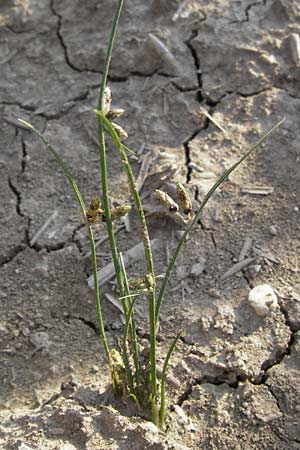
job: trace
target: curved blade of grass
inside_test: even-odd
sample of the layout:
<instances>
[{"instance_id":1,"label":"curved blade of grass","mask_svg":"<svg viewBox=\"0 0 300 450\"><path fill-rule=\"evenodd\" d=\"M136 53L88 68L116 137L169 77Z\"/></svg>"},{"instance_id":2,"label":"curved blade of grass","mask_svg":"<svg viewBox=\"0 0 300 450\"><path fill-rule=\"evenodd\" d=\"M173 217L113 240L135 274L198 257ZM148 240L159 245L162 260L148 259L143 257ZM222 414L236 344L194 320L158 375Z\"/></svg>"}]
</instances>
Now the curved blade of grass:
<instances>
[{"instance_id":1,"label":"curved blade of grass","mask_svg":"<svg viewBox=\"0 0 300 450\"><path fill-rule=\"evenodd\" d=\"M112 368L110 353L106 336L102 315L100 291L99 291L97 267L96 252L93 234L91 227L86 219L86 209L85 204L77 184L74 179L62 158L60 157L58 153L49 143L45 136L41 133L31 124L23 119L18 118L18 121L27 127L31 131L44 143L46 147L52 154L62 169L65 175L68 179L72 187L82 212L83 217L88 229L88 234L90 243L92 260L96 303L98 322L104 347L106 355L107 356L111 374L113 380L114 382L114 372Z\"/></svg>"},{"instance_id":2,"label":"curved blade of grass","mask_svg":"<svg viewBox=\"0 0 300 450\"><path fill-rule=\"evenodd\" d=\"M188 235L197 222L200 216L203 209L213 194L219 187L237 167L253 153L261 143L275 131L283 122L286 118L282 118L265 133L244 155L227 170L224 173L211 188L202 201L196 214L186 229L177 246L167 268L167 270L160 289L156 306L155 319L157 324L159 315L160 309L164 296L167 285L176 261L179 253Z\"/></svg>"},{"instance_id":3,"label":"curved blade of grass","mask_svg":"<svg viewBox=\"0 0 300 450\"><path fill-rule=\"evenodd\" d=\"M165 389L167 372L169 361L177 343L179 339L183 332L181 329L173 341L169 350L166 357L163 368L161 382L161 402L159 414L159 426L162 430L163 427L165 414Z\"/></svg>"},{"instance_id":4,"label":"curved blade of grass","mask_svg":"<svg viewBox=\"0 0 300 450\"><path fill-rule=\"evenodd\" d=\"M102 195L103 205L105 213L107 230L108 233L111 251L117 279L120 295L123 295L123 280L119 262L116 242L112 225L109 200L107 172L106 150L103 120L98 119L99 150L101 173ZM104 68L98 102L98 109L104 113L105 107L105 100L104 96L111 59L114 42L123 4L123 0L119 0L113 22L110 34L109 42L106 55Z\"/></svg>"},{"instance_id":5,"label":"curved blade of grass","mask_svg":"<svg viewBox=\"0 0 300 450\"><path fill-rule=\"evenodd\" d=\"M77 199L80 206L85 221L86 223L86 209L85 204L79 189L74 179L62 158L60 157L58 153L49 143L45 136L41 133L32 125L28 122L21 118L17 118L18 121L24 125L36 135L45 145L52 154L62 169L65 175L69 180Z\"/></svg>"}]
</instances>

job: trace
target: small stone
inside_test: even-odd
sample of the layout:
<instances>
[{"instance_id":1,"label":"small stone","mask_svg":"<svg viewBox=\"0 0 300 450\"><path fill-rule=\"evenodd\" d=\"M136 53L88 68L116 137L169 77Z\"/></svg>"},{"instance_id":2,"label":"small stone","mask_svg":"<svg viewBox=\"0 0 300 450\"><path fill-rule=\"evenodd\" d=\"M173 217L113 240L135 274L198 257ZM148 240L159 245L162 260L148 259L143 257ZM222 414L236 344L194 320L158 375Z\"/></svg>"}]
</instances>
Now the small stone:
<instances>
[{"instance_id":1,"label":"small stone","mask_svg":"<svg viewBox=\"0 0 300 450\"><path fill-rule=\"evenodd\" d=\"M0 426L0 437L4 437L8 435L9 435L9 431L4 427L1 425Z\"/></svg>"},{"instance_id":2,"label":"small stone","mask_svg":"<svg viewBox=\"0 0 300 450\"><path fill-rule=\"evenodd\" d=\"M111 325L111 329L114 330L120 330L123 326L120 320L118 320L114 321Z\"/></svg>"},{"instance_id":3,"label":"small stone","mask_svg":"<svg viewBox=\"0 0 300 450\"><path fill-rule=\"evenodd\" d=\"M31 334L30 339L31 344L35 346L38 349L48 348L49 346L49 337L48 333L44 332L36 332Z\"/></svg>"},{"instance_id":4,"label":"small stone","mask_svg":"<svg viewBox=\"0 0 300 450\"><path fill-rule=\"evenodd\" d=\"M261 270L262 266L258 264L254 264L256 265L249 266L248 270L248 274L251 279L253 279L258 275Z\"/></svg>"},{"instance_id":5,"label":"small stone","mask_svg":"<svg viewBox=\"0 0 300 450\"><path fill-rule=\"evenodd\" d=\"M189 274L189 269L188 267L184 265L181 265L176 268L176 276L178 281L179 281L183 280L187 278Z\"/></svg>"},{"instance_id":6,"label":"small stone","mask_svg":"<svg viewBox=\"0 0 300 450\"><path fill-rule=\"evenodd\" d=\"M215 288L209 288L207 292L209 296L213 297L214 298L218 298L216 299L220 298L220 294L221 295L219 290Z\"/></svg>"},{"instance_id":7,"label":"small stone","mask_svg":"<svg viewBox=\"0 0 300 450\"><path fill-rule=\"evenodd\" d=\"M141 424L140 423L140 427L144 430L150 432L154 434L158 434L159 432L159 430L155 424L151 422L146 422Z\"/></svg>"},{"instance_id":8,"label":"small stone","mask_svg":"<svg viewBox=\"0 0 300 450\"><path fill-rule=\"evenodd\" d=\"M205 267L205 262L206 262L205 258L199 258L199 262L193 265L191 271L191 275L195 277L201 275Z\"/></svg>"},{"instance_id":9,"label":"small stone","mask_svg":"<svg viewBox=\"0 0 300 450\"><path fill-rule=\"evenodd\" d=\"M188 430L189 431L193 433L195 433L199 430L198 429L193 423L190 423L187 428Z\"/></svg>"},{"instance_id":10,"label":"small stone","mask_svg":"<svg viewBox=\"0 0 300 450\"><path fill-rule=\"evenodd\" d=\"M18 446L18 450L34 450L34 448L24 443L22 443Z\"/></svg>"},{"instance_id":11,"label":"small stone","mask_svg":"<svg viewBox=\"0 0 300 450\"><path fill-rule=\"evenodd\" d=\"M72 374L69 379L69 384L70 382L71 386L75 387L79 387L80 385L80 383L74 374Z\"/></svg>"},{"instance_id":12,"label":"small stone","mask_svg":"<svg viewBox=\"0 0 300 450\"><path fill-rule=\"evenodd\" d=\"M29 336L30 332L30 331L27 327L23 327L21 330L22 333L24 337L25 337Z\"/></svg>"},{"instance_id":13,"label":"small stone","mask_svg":"<svg viewBox=\"0 0 300 450\"><path fill-rule=\"evenodd\" d=\"M294 212L298 212L299 211L299 207L295 206L294 208Z\"/></svg>"},{"instance_id":14,"label":"small stone","mask_svg":"<svg viewBox=\"0 0 300 450\"><path fill-rule=\"evenodd\" d=\"M66 443L67 444L63 444L60 448L60 450L76 450L76 449L72 444Z\"/></svg>"},{"instance_id":15,"label":"small stone","mask_svg":"<svg viewBox=\"0 0 300 450\"><path fill-rule=\"evenodd\" d=\"M65 431L64 430L63 428L55 427L56 428L51 428L50 433L52 434L50 435L58 436L63 435Z\"/></svg>"},{"instance_id":16,"label":"small stone","mask_svg":"<svg viewBox=\"0 0 300 450\"><path fill-rule=\"evenodd\" d=\"M265 284L254 287L249 293L248 299L250 304L255 311L257 315L261 317L265 317L269 314L271 309L275 309L278 305L277 297L272 287L268 284Z\"/></svg>"},{"instance_id":17,"label":"small stone","mask_svg":"<svg viewBox=\"0 0 300 450\"><path fill-rule=\"evenodd\" d=\"M277 234L277 230L275 226L273 225L272 224L269 228L269 231L271 235L276 236Z\"/></svg>"},{"instance_id":18,"label":"small stone","mask_svg":"<svg viewBox=\"0 0 300 450\"><path fill-rule=\"evenodd\" d=\"M176 238L179 240L182 238L185 232L185 231L180 230L176 230L175 233Z\"/></svg>"},{"instance_id":19,"label":"small stone","mask_svg":"<svg viewBox=\"0 0 300 450\"><path fill-rule=\"evenodd\" d=\"M174 408L175 413L177 414L179 423L184 424L182 425L187 425L188 423L188 418L184 411L179 405L175 405Z\"/></svg>"}]
</instances>

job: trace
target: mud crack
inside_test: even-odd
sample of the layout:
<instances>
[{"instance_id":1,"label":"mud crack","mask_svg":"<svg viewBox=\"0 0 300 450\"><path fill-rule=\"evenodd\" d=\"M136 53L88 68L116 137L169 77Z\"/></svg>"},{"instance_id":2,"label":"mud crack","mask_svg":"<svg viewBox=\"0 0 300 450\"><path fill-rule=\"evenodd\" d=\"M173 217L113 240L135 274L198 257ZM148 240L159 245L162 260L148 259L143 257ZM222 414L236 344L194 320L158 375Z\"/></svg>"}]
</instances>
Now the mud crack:
<instances>
[{"instance_id":1,"label":"mud crack","mask_svg":"<svg viewBox=\"0 0 300 450\"><path fill-rule=\"evenodd\" d=\"M8 179L8 183L11 190L15 196L16 198L16 211L18 215L19 216L23 218L24 218L24 215L21 210L21 193L13 183L10 177Z\"/></svg>"},{"instance_id":2,"label":"mud crack","mask_svg":"<svg viewBox=\"0 0 300 450\"><path fill-rule=\"evenodd\" d=\"M223 385L225 385L233 389L237 389L238 388L239 380L234 383L228 383L218 377L207 376L203 376L203 377L195 379L188 385L186 389L182 395L178 397L176 404L180 406L182 406L183 403L189 399L192 393L194 387L198 386L205 383L206 384L210 384L218 386Z\"/></svg>"},{"instance_id":3,"label":"mud crack","mask_svg":"<svg viewBox=\"0 0 300 450\"><path fill-rule=\"evenodd\" d=\"M180 407L185 401L189 399L195 386L198 386L204 383L209 383L215 385L219 385L223 384L228 386L231 388L236 389L240 383L247 381L254 386L265 385L275 399L279 409L280 409L277 398L271 389L267 381L269 377L269 370L278 365L284 360L285 356L291 355L291 349L295 341L295 333L300 330L292 330L291 325L288 319L287 314L281 306L280 307L285 319L285 323L289 328L291 332L289 341L285 349L279 351L271 358L264 361L261 365L259 374L254 378L251 376L244 374L235 374L231 381L228 380L226 371L215 376L207 376L205 375L199 378L193 378L182 394L177 398L177 403ZM197 354L197 351L192 349L189 353L193 354ZM182 338L181 340L187 345L191 345Z\"/></svg>"},{"instance_id":4,"label":"mud crack","mask_svg":"<svg viewBox=\"0 0 300 450\"><path fill-rule=\"evenodd\" d=\"M50 4L50 8L54 16L57 17L57 26L56 31L57 37L59 41L64 52L65 60L68 66L72 69L77 72L82 72L82 70L77 67L77 66L73 64L69 57L68 52L67 45L65 44L61 30L62 24L62 16L56 11L54 3L55 3L55 0L51 0Z\"/></svg>"},{"instance_id":5,"label":"mud crack","mask_svg":"<svg viewBox=\"0 0 300 450\"><path fill-rule=\"evenodd\" d=\"M28 155L25 142L23 138L24 137L21 137L22 155L21 168L21 172L24 173L26 169L27 159L28 161Z\"/></svg>"},{"instance_id":6,"label":"mud crack","mask_svg":"<svg viewBox=\"0 0 300 450\"><path fill-rule=\"evenodd\" d=\"M96 324L92 321L80 316L76 316L69 314L65 316L61 317L59 317L55 314L51 314L54 319L58 319L68 321L68 322L72 320L78 320L82 322L82 323L93 331L98 338L101 335L99 330Z\"/></svg>"},{"instance_id":7,"label":"mud crack","mask_svg":"<svg viewBox=\"0 0 300 450\"><path fill-rule=\"evenodd\" d=\"M194 63L198 85L197 99L201 104L203 101L202 90L203 86L202 77L202 73L200 65L200 60L195 49L194 48L192 44L193 39L197 38L198 32L199 31L193 31L191 36L190 37L185 43L186 45L189 49L194 62Z\"/></svg>"},{"instance_id":8,"label":"mud crack","mask_svg":"<svg viewBox=\"0 0 300 450\"><path fill-rule=\"evenodd\" d=\"M191 180L192 176L192 172L193 170L191 166L191 154L189 144L201 131L204 128L200 128L196 130L195 130L190 138L187 139L183 144L184 149L185 153L185 163L187 171L186 181L187 185Z\"/></svg>"},{"instance_id":9,"label":"mud crack","mask_svg":"<svg viewBox=\"0 0 300 450\"><path fill-rule=\"evenodd\" d=\"M259 1L248 4L244 11L245 18L240 20L236 20L230 21L230 24L240 24L250 22L250 12L253 7L258 6L265 6L266 4L266 0L264 0L259 2Z\"/></svg>"},{"instance_id":10,"label":"mud crack","mask_svg":"<svg viewBox=\"0 0 300 450\"><path fill-rule=\"evenodd\" d=\"M244 22L249 22L250 20L250 10L255 6L263 6L265 5L265 1L264 0L261 2L254 2L248 5L245 10L245 20L241 21Z\"/></svg>"}]
</instances>

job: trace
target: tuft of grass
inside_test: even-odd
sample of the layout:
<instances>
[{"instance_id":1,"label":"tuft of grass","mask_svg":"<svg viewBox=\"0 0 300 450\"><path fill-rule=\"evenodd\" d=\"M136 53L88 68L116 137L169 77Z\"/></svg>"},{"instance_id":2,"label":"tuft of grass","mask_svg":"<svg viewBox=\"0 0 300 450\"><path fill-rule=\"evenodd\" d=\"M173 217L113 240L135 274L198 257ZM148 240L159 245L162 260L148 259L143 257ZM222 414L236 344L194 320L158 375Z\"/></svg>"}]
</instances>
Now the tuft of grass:
<instances>
[{"instance_id":1,"label":"tuft of grass","mask_svg":"<svg viewBox=\"0 0 300 450\"><path fill-rule=\"evenodd\" d=\"M156 279L148 229L142 204L127 153L132 151L121 140L127 133L111 121L111 117L122 114L122 110L111 110L111 93L107 87L107 81L114 42L124 0L118 0L117 6L111 30L97 107L94 111L98 121L99 143L99 156L100 164L102 201L96 196L87 208L77 184L64 161L43 135L28 122L19 117L18 121L41 140L54 157L71 185L87 228L91 251L97 315L102 340L115 393L120 396L133 399L138 409L148 409L153 423L163 429L166 410L165 396L168 364L183 331L176 335L165 358L160 383L157 377L156 358L157 360L156 333L161 308L169 280L180 252L189 234L197 223L203 209L213 194L236 168L252 154L266 138L270 136L281 124L284 118L275 123L258 141L246 151L244 155L225 172L212 187L202 201L198 210L192 219L190 215L190 201L184 187L178 183L177 188L179 206L162 191L156 193L161 204L178 215L178 209L182 208L188 213L188 224L170 260L158 294L156 294ZM109 182L107 172L106 143L106 135L110 136L119 153L120 161L127 175L128 183L136 211L147 270L141 279L129 280L122 256L119 252L112 224L113 220L128 212L128 205L110 209ZM111 252L118 284L119 296L122 302L125 318L124 332L119 348L109 348L102 317L101 295L98 284L98 271L93 230L93 224L101 220L106 222ZM146 297L148 304L149 334L149 358L145 362L140 355L134 315L136 299L141 295Z\"/></svg>"}]
</instances>

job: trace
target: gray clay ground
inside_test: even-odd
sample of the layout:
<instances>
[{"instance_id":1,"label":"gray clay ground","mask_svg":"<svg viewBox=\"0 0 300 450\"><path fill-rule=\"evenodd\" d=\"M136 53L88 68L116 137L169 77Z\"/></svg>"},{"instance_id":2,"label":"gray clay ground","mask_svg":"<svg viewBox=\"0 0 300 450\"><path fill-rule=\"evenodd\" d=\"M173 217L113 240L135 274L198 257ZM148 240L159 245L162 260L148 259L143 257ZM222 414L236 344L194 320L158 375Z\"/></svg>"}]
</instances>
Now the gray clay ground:
<instances>
[{"instance_id":1,"label":"gray clay ground","mask_svg":"<svg viewBox=\"0 0 300 450\"><path fill-rule=\"evenodd\" d=\"M52 158L34 137L4 120L18 115L31 120L57 147L75 175L86 199L95 196L100 188L95 117L91 110L96 104L108 35L116 0L3 0L0 4L0 107L1 111L0 164L1 205L0 368L0 446L2 450L197 449L234 450L263 449L300 450L300 315L299 246L300 224L300 67L291 49L291 33L300 33L300 5L298 0L231 1L209 0L125 0L109 81L115 105L127 109L122 123L129 134L128 144L141 152L138 160L132 160L137 175L146 156L151 154L151 164L143 192L145 196L177 168L176 179L186 183L197 204L219 175L265 130L285 114L285 123L250 160L234 173L212 200L189 239L177 265L163 306L159 341L160 363L178 329L186 329L170 367L166 429L164 433L113 400L97 325L93 295L85 283L92 270L89 258L84 258L88 243L72 193ZM155 253L158 274L163 272L168 255L177 241L181 225L149 216L151 236L160 239L162 244ZM251 287L268 282L277 292L280 305L265 318L258 317L246 301ZM113 201L128 200L128 193L116 151L109 147L110 190ZM114 346L121 331L120 312L105 299L104 314L110 343ZM253 239L245 258L254 257L250 265L226 279L221 277L237 262L245 240ZM131 217L131 232L119 230L119 246L124 252L139 242L135 221ZM99 265L103 266L111 260L106 242L99 249ZM58 214L45 231L33 244L32 239L55 210ZM227 131L226 135L206 117L201 108L206 109ZM253 188L261 185L272 189L270 195L254 195ZM147 341L147 322L140 317L139 334ZM164 43L170 52L161 52L153 35ZM142 271L139 262L131 268L132 275ZM100 240L106 231L101 227L98 233ZM140 304L142 315L146 305Z\"/></svg>"}]
</instances>

